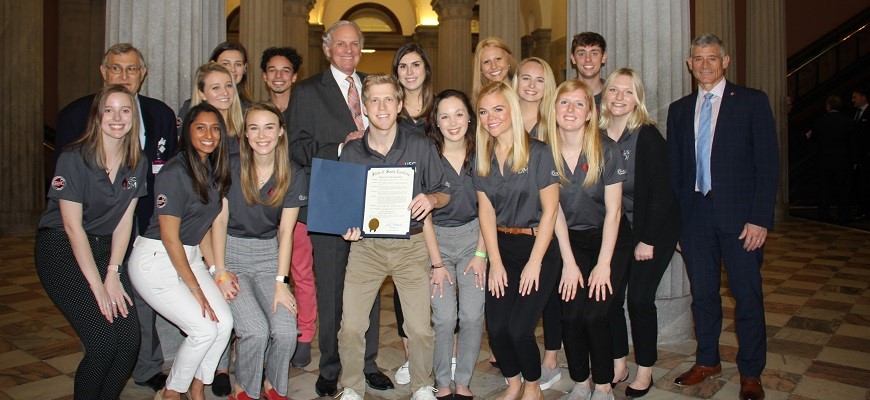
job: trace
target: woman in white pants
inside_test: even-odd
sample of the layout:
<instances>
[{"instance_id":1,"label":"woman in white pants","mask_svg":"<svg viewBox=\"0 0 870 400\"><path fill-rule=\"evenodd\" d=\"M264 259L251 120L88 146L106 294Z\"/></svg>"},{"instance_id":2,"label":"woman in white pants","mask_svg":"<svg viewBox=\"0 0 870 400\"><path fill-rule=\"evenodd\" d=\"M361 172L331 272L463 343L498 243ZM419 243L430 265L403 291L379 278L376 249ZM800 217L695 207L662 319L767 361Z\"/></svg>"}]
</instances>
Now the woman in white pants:
<instances>
[{"instance_id":1,"label":"woman in white pants","mask_svg":"<svg viewBox=\"0 0 870 400\"><path fill-rule=\"evenodd\" d=\"M233 323L230 309L204 263L203 258L210 265L214 261L211 226L221 209L221 200L229 190L230 173L226 143L226 127L218 110L206 102L192 108L184 122L179 153L167 162L156 177L155 188L155 212L147 231L137 239L130 260L129 274L134 287L146 302L165 318L183 330L187 337L179 348L164 389L157 392L155 399L180 399L183 392L193 399L204 399L204 385L211 383L217 363L229 339Z\"/></svg>"}]
</instances>

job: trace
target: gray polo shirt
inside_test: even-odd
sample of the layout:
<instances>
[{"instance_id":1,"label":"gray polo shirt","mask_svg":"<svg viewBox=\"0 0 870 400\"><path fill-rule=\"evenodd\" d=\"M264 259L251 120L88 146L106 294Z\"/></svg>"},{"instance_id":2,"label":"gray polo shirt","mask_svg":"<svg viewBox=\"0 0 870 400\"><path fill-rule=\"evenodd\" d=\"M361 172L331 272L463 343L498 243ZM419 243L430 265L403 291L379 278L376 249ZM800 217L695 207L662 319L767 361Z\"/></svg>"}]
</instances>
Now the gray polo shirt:
<instances>
[{"instance_id":1,"label":"gray polo shirt","mask_svg":"<svg viewBox=\"0 0 870 400\"><path fill-rule=\"evenodd\" d=\"M529 160L528 166L517 173L513 172L508 166L504 166L504 175L500 172L495 155L492 155L489 175L485 177L478 176L476 167L471 178L476 191L484 193L492 204L495 210L497 225L508 227L537 227L540 221L542 210L539 191L553 184L558 184L559 180L550 148L545 144L535 139L530 139Z\"/></svg>"},{"instance_id":2,"label":"gray polo shirt","mask_svg":"<svg viewBox=\"0 0 870 400\"><path fill-rule=\"evenodd\" d=\"M193 188L193 182L182 159L184 152L180 152L166 163L155 178L155 209L148 228L142 236L150 239L161 240L158 216L163 215L175 216L180 218L180 239L184 245L194 246L200 244L204 236L221 210L221 200L216 189L210 183L208 203L201 203ZM211 181L211 170L208 177Z\"/></svg>"},{"instance_id":3,"label":"gray polo shirt","mask_svg":"<svg viewBox=\"0 0 870 400\"><path fill-rule=\"evenodd\" d=\"M606 211L604 200L605 186L623 182L626 177L625 163L618 146L608 137L602 134L601 142L604 159L604 167L599 181L594 185L588 188L583 186L583 182L586 177L587 161L585 155L581 157L573 174L563 158L566 176L570 184L560 189L560 205L565 215L567 223L569 229L578 230L584 230L602 227Z\"/></svg>"},{"instance_id":4,"label":"gray polo shirt","mask_svg":"<svg viewBox=\"0 0 870 400\"><path fill-rule=\"evenodd\" d=\"M261 204L248 205L244 197L241 182L241 168L239 155L232 155L230 159L232 172L232 185L227 195L229 214L227 230L228 235L235 237L247 238L268 239L276 237L281 215L284 208L297 208L307 205L308 187L304 172L297 164L290 162L291 172L290 185L284 196L282 207L272 207ZM260 196L265 200L275 195L274 173L260 190Z\"/></svg>"},{"instance_id":5,"label":"gray polo shirt","mask_svg":"<svg viewBox=\"0 0 870 400\"><path fill-rule=\"evenodd\" d=\"M58 158L54 177L47 194L49 200L46 211L40 217L39 228L64 229L59 203L60 199L82 204L82 225L86 234L97 235L111 235L119 223L132 200L147 195L147 187L148 161L144 154L140 154L139 161L135 169L131 170L125 165L120 165L114 182L110 181L106 172L94 163L87 165L78 148L64 151Z\"/></svg>"},{"instance_id":6,"label":"gray polo shirt","mask_svg":"<svg viewBox=\"0 0 870 400\"><path fill-rule=\"evenodd\" d=\"M617 142L617 144L622 154L625 166L626 173L622 188L622 210L625 214L629 222L633 222L633 196L635 180L635 163L637 140L639 130L629 131L627 128L622 134Z\"/></svg>"},{"instance_id":7,"label":"gray polo shirt","mask_svg":"<svg viewBox=\"0 0 870 400\"><path fill-rule=\"evenodd\" d=\"M433 210L433 224L444 227L456 227L464 225L476 218L478 213L477 206L477 194L472 182L472 172L470 168L463 168L458 174L446 158L442 157L441 161L446 180L445 184L447 191L451 196L450 202L445 207ZM473 165L474 159L469 164Z\"/></svg>"},{"instance_id":8,"label":"gray polo shirt","mask_svg":"<svg viewBox=\"0 0 870 400\"><path fill-rule=\"evenodd\" d=\"M363 137L359 140L350 141L344 146L339 161L368 165L415 165L413 196L415 197L421 193L430 194L438 192L444 192L444 173L440 159L433 144L424 136L410 132L399 125L393 145L386 156L380 154L372 150L367 142L369 132L368 128ZM410 228L422 228L424 222L411 219Z\"/></svg>"}]
</instances>

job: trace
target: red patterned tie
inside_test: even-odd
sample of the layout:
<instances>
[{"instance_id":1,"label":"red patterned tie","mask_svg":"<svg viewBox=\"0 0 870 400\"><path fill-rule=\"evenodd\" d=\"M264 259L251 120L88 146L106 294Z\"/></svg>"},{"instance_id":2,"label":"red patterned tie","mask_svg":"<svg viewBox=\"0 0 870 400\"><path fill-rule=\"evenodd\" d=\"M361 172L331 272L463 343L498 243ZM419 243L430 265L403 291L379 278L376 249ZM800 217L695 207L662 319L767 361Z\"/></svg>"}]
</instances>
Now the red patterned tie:
<instances>
[{"instance_id":1,"label":"red patterned tie","mask_svg":"<svg viewBox=\"0 0 870 400\"><path fill-rule=\"evenodd\" d=\"M358 130L362 131L366 129L365 128L362 117L360 105L360 99L356 89L354 81L352 76L347 76L346 79L349 83L349 87L347 95L347 100L348 106L352 114L353 118Z\"/></svg>"}]
</instances>

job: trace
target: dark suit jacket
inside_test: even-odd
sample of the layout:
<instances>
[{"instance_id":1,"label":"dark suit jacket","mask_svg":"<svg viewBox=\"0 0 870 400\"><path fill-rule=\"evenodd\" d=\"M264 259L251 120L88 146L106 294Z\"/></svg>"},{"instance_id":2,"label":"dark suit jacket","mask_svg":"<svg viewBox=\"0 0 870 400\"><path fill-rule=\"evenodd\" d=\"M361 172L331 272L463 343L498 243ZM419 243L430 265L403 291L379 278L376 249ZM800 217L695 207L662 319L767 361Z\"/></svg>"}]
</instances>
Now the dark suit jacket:
<instances>
[{"instance_id":1,"label":"dark suit jacket","mask_svg":"<svg viewBox=\"0 0 870 400\"><path fill-rule=\"evenodd\" d=\"M767 95L763 92L726 82L714 134L711 157L711 169L713 216L719 229L724 232L740 232L747 222L769 229L773 228L774 209L779 175L779 153L774 119ZM694 121L697 92L693 92L671 104L668 112L667 129L671 160L671 175L675 191L681 205L684 221L688 221L691 212L690 201L695 188L695 140Z\"/></svg>"},{"instance_id":2,"label":"dark suit jacket","mask_svg":"<svg viewBox=\"0 0 870 400\"><path fill-rule=\"evenodd\" d=\"M855 123L849 117L838 111L831 111L822 115L814 122L811 139L817 150L816 157L816 170L850 169L856 161L859 147L854 138Z\"/></svg>"},{"instance_id":3,"label":"dark suit jacket","mask_svg":"<svg viewBox=\"0 0 870 400\"><path fill-rule=\"evenodd\" d=\"M159 100L140 95L138 97L145 128L145 137L144 152L151 165L159 156L161 160L167 161L175 152L178 139L175 115L169 106ZM90 108L95 98L95 93L77 99L59 111L55 144L56 148L55 157L60 154L63 148L77 139L83 134L86 128ZM147 196L138 199L136 211L138 230L140 234L146 230L153 212L154 202L152 197L154 184L154 174L149 172L147 182L149 191ZM161 154L158 149L158 144L162 139L164 150Z\"/></svg>"},{"instance_id":4,"label":"dark suit jacket","mask_svg":"<svg viewBox=\"0 0 870 400\"><path fill-rule=\"evenodd\" d=\"M667 143L654 125L642 125L637 133L635 156L634 189L633 193L634 205L632 231L635 244L642 242L654 246L657 251L672 251L678 239L682 226L680 210L670 179Z\"/></svg>"},{"instance_id":5,"label":"dark suit jacket","mask_svg":"<svg viewBox=\"0 0 870 400\"><path fill-rule=\"evenodd\" d=\"M347 104L345 94L341 91L332 74L331 69L325 71L307 78L293 87L289 107L289 119L288 123L290 153L291 159L303 167L310 178L310 169L314 157L332 160L338 160L338 148L349 133L358 130ZM300 221L307 222L307 207L300 209ZM365 74L356 72L361 81L365 78Z\"/></svg>"}]
</instances>

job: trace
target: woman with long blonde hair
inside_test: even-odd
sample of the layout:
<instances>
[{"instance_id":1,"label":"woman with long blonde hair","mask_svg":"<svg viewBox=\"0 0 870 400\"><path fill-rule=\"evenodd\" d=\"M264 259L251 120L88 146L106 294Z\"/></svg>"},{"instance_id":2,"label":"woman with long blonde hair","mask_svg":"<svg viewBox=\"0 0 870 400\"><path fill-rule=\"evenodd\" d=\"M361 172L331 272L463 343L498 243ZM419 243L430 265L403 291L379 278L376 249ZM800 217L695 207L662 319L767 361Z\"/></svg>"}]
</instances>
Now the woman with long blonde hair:
<instances>
[{"instance_id":1,"label":"woman with long blonde hair","mask_svg":"<svg viewBox=\"0 0 870 400\"><path fill-rule=\"evenodd\" d=\"M195 106L201 103L206 102L218 109L226 124L228 138L229 154L238 154L240 135L244 129L244 120L242 104L233 76L227 68L216 62L211 61L199 67L195 74L190 106Z\"/></svg>"},{"instance_id":2,"label":"woman with long blonde hair","mask_svg":"<svg viewBox=\"0 0 870 400\"><path fill-rule=\"evenodd\" d=\"M500 81L512 82L517 67L514 55L511 49L503 39L496 37L489 37L480 41L476 47L474 54L472 80L472 101L476 103L478 94L483 86L491 82Z\"/></svg>"},{"instance_id":3,"label":"woman with long blonde hair","mask_svg":"<svg viewBox=\"0 0 870 400\"><path fill-rule=\"evenodd\" d=\"M525 131L532 137L541 140L547 136L548 125L547 120L548 111L552 105L556 87L554 75L551 68L547 62L537 57L532 57L521 60L513 80L513 85L519 97Z\"/></svg>"}]
</instances>

